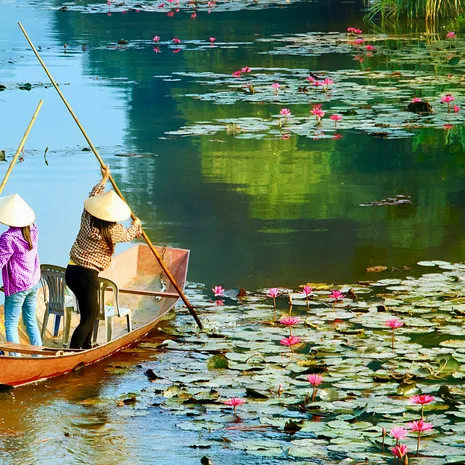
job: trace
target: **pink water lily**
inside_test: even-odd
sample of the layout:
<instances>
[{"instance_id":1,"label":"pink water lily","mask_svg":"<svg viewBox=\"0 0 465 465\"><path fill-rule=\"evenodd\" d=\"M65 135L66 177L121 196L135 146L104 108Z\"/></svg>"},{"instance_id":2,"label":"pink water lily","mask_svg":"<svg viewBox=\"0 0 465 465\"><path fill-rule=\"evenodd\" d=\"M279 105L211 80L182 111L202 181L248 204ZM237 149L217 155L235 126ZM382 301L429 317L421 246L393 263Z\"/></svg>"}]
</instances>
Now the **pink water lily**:
<instances>
[{"instance_id":1,"label":"pink water lily","mask_svg":"<svg viewBox=\"0 0 465 465\"><path fill-rule=\"evenodd\" d=\"M160 47L157 46L153 48L153 52L158 53L160 53Z\"/></svg>"},{"instance_id":2,"label":"pink water lily","mask_svg":"<svg viewBox=\"0 0 465 465\"><path fill-rule=\"evenodd\" d=\"M313 293L313 289L310 286L306 285L303 288L303 292L305 296L308 296L312 294Z\"/></svg>"},{"instance_id":3,"label":"pink water lily","mask_svg":"<svg viewBox=\"0 0 465 465\"><path fill-rule=\"evenodd\" d=\"M362 30L357 28L355 28L353 32L355 33L353 34L358 34L356 35L362 34Z\"/></svg>"},{"instance_id":4,"label":"pink water lily","mask_svg":"<svg viewBox=\"0 0 465 465\"><path fill-rule=\"evenodd\" d=\"M340 134L334 134L333 137L334 140L338 140L342 139L343 136Z\"/></svg>"},{"instance_id":5,"label":"pink water lily","mask_svg":"<svg viewBox=\"0 0 465 465\"><path fill-rule=\"evenodd\" d=\"M320 123L322 118L324 117L325 113L326 112L321 109L321 105L315 105L311 111L310 109L310 113L314 115L315 115L316 119L317 119L317 123Z\"/></svg>"},{"instance_id":6,"label":"pink water lily","mask_svg":"<svg viewBox=\"0 0 465 465\"><path fill-rule=\"evenodd\" d=\"M232 73L233 78L234 77L241 77L242 73L240 70L238 70Z\"/></svg>"},{"instance_id":7,"label":"pink water lily","mask_svg":"<svg viewBox=\"0 0 465 465\"><path fill-rule=\"evenodd\" d=\"M309 382L313 387L312 398L312 402L314 402L317 391L317 386L319 386L323 380L323 376L316 374L310 374L306 377Z\"/></svg>"},{"instance_id":8,"label":"pink water lily","mask_svg":"<svg viewBox=\"0 0 465 465\"><path fill-rule=\"evenodd\" d=\"M413 431L415 431L418 433L417 442L417 455L419 454L420 446L421 434L422 432L431 430L433 428L433 424L427 423L422 420L417 420L419 421L414 421L407 424L408 428L409 428Z\"/></svg>"},{"instance_id":9,"label":"pink water lily","mask_svg":"<svg viewBox=\"0 0 465 465\"><path fill-rule=\"evenodd\" d=\"M276 95L278 95L279 88L281 87L279 83L278 82L274 82L272 85L272 87L275 91Z\"/></svg>"},{"instance_id":10,"label":"pink water lily","mask_svg":"<svg viewBox=\"0 0 465 465\"><path fill-rule=\"evenodd\" d=\"M214 297L221 296L224 294L225 290L221 285L220 286L216 286L212 288L213 293L214 291Z\"/></svg>"},{"instance_id":11,"label":"pink water lily","mask_svg":"<svg viewBox=\"0 0 465 465\"><path fill-rule=\"evenodd\" d=\"M395 329L402 327L404 324L403 322L397 319L390 319L392 320L387 320L384 324L384 325L389 327L392 329L392 333L391 348L394 349L394 343L395 333Z\"/></svg>"},{"instance_id":12,"label":"pink water lily","mask_svg":"<svg viewBox=\"0 0 465 465\"><path fill-rule=\"evenodd\" d=\"M454 39L456 37L456 33L452 31L451 31L447 33L446 36L449 39Z\"/></svg>"},{"instance_id":13,"label":"pink water lily","mask_svg":"<svg viewBox=\"0 0 465 465\"><path fill-rule=\"evenodd\" d=\"M364 39L361 37L358 38L354 40L354 44L358 45L362 45L364 43Z\"/></svg>"},{"instance_id":14,"label":"pink water lily","mask_svg":"<svg viewBox=\"0 0 465 465\"><path fill-rule=\"evenodd\" d=\"M426 394L424 395L415 395L410 398L409 401L414 404L421 405L421 420L425 419L424 418L424 405L428 404L434 401L435 400L434 396Z\"/></svg>"},{"instance_id":15,"label":"pink water lily","mask_svg":"<svg viewBox=\"0 0 465 465\"><path fill-rule=\"evenodd\" d=\"M290 348L293 353L293 346L301 343L301 341L302 341L300 337L294 336L293 337L292 335L288 337L281 340L280 339L280 344L286 346Z\"/></svg>"},{"instance_id":16,"label":"pink water lily","mask_svg":"<svg viewBox=\"0 0 465 465\"><path fill-rule=\"evenodd\" d=\"M273 304L275 312L276 310L276 299L280 294L280 292L278 288L270 288L267 293L267 296L273 299Z\"/></svg>"},{"instance_id":17,"label":"pink water lily","mask_svg":"<svg viewBox=\"0 0 465 465\"><path fill-rule=\"evenodd\" d=\"M334 82L333 80L329 78L326 78L323 80L323 84L327 86L325 87L329 87L330 84L331 86Z\"/></svg>"},{"instance_id":18,"label":"pink water lily","mask_svg":"<svg viewBox=\"0 0 465 465\"><path fill-rule=\"evenodd\" d=\"M448 107L448 113L450 113L450 103L454 101L456 99L450 94L446 94L441 100L442 103L447 103Z\"/></svg>"},{"instance_id":19,"label":"pink water lily","mask_svg":"<svg viewBox=\"0 0 465 465\"><path fill-rule=\"evenodd\" d=\"M412 98L411 102L414 103L422 102L422 98L421 98L416 97Z\"/></svg>"},{"instance_id":20,"label":"pink water lily","mask_svg":"<svg viewBox=\"0 0 465 465\"><path fill-rule=\"evenodd\" d=\"M181 40L179 38L175 37L172 39L172 43L176 44L180 44L181 42Z\"/></svg>"},{"instance_id":21,"label":"pink water lily","mask_svg":"<svg viewBox=\"0 0 465 465\"><path fill-rule=\"evenodd\" d=\"M216 41L216 38L214 37L210 37L209 40L212 44L213 43Z\"/></svg>"},{"instance_id":22,"label":"pink water lily","mask_svg":"<svg viewBox=\"0 0 465 465\"><path fill-rule=\"evenodd\" d=\"M285 116L283 117L287 117L291 115L291 111L289 109L285 108L284 108L280 110L280 115Z\"/></svg>"},{"instance_id":23,"label":"pink water lily","mask_svg":"<svg viewBox=\"0 0 465 465\"><path fill-rule=\"evenodd\" d=\"M160 40L160 36L156 35L155 35L152 40L154 41L152 42L159 42Z\"/></svg>"},{"instance_id":24,"label":"pink water lily","mask_svg":"<svg viewBox=\"0 0 465 465\"><path fill-rule=\"evenodd\" d=\"M454 104L453 109L454 113L458 113L460 111L460 107L458 105Z\"/></svg>"},{"instance_id":25,"label":"pink water lily","mask_svg":"<svg viewBox=\"0 0 465 465\"><path fill-rule=\"evenodd\" d=\"M251 72L251 68L248 66L246 66L242 68L241 71L245 73L249 73Z\"/></svg>"},{"instance_id":26,"label":"pink water lily","mask_svg":"<svg viewBox=\"0 0 465 465\"><path fill-rule=\"evenodd\" d=\"M197 12L196 14L195 12L191 14L191 18L194 19L197 17Z\"/></svg>"},{"instance_id":27,"label":"pink water lily","mask_svg":"<svg viewBox=\"0 0 465 465\"><path fill-rule=\"evenodd\" d=\"M339 300L344 298L345 296L341 291L337 290L332 290L330 294L330 298L333 298L336 303Z\"/></svg>"},{"instance_id":28,"label":"pink water lily","mask_svg":"<svg viewBox=\"0 0 465 465\"><path fill-rule=\"evenodd\" d=\"M234 410L234 414L236 414L236 408L239 406L244 404L245 402L245 400L241 398L235 397L233 397L229 399L225 401L224 400L224 405L232 406Z\"/></svg>"},{"instance_id":29,"label":"pink water lily","mask_svg":"<svg viewBox=\"0 0 465 465\"><path fill-rule=\"evenodd\" d=\"M284 316L279 319L279 323L285 325L289 327L290 332L290 336L292 336L292 326L299 324L301 321L298 317L288 316Z\"/></svg>"},{"instance_id":30,"label":"pink water lily","mask_svg":"<svg viewBox=\"0 0 465 465\"><path fill-rule=\"evenodd\" d=\"M337 126L337 122L342 120L343 119L341 115L337 114L334 114L330 116L330 119L334 121L335 125L336 128Z\"/></svg>"},{"instance_id":31,"label":"pink water lily","mask_svg":"<svg viewBox=\"0 0 465 465\"><path fill-rule=\"evenodd\" d=\"M365 46L365 49L368 51L372 51L372 52L376 51L376 50L375 46L374 46L370 44L369 44Z\"/></svg>"},{"instance_id":32,"label":"pink water lily","mask_svg":"<svg viewBox=\"0 0 465 465\"><path fill-rule=\"evenodd\" d=\"M398 444L400 445L397 445L393 448L391 450L394 455L400 459L402 459L407 454L408 450L407 446L402 444Z\"/></svg>"},{"instance_id":33,"label":"pink water lily","mask_svg":"<svg viewBox=\"0 0 465 465\"><path fill-rule=\"evenodd\" d=\"M403 439L408 435L408 431L406 428L399 426L394 426L390 431L390 435L394 438L396 439L396 445L398 445L399 441Z\"/></svg>"},{"instance_id":34,"label":"pink water lily","mask_svg":"<svg viewBox=\"0 0 465 465\"><path fill-rule=\"evenodd\" d=\"M324 83L321 81L317 80L313 80L312 82L312 86L317 87L324 87Z\"/></svg>"},{"instance_id":35,"label":"pink water lily","mask_svg":"<svg viewBox=\"0 0 465 465\"><path fill-rule=\"evenodd\" d=\"M307 81L312 83L313 82L315 81L315 78L311 76L307 76L306 79Z\"/></svg>"}]
</instances>

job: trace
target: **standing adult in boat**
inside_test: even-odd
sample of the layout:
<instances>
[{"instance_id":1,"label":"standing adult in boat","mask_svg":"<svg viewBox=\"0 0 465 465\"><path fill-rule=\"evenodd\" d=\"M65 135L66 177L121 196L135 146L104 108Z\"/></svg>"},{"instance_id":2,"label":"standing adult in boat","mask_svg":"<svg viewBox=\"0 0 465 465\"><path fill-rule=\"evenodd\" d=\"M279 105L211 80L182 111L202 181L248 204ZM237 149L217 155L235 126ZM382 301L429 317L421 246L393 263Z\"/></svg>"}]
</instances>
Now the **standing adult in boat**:
<instances>
[{"instance_id":1,"label":"standing adult in boat","mask_svg":"<svg viewBox=\"0 0 465 465\"><path fill-rule=\"evenodd\" d=\"M7 342L19 343L18 324L22 313L23 320L29 340L32 345L41 346L42 342L36 319L36 307L40 276L40 266L38 254L38 227L34 224L35 213L25 201L17 194L0 198L0 223L6 224L10 228L0 236L0 268L2 269L3 287L5 294L4 313L6 338Z\"/></svg>"},{"instance_id":2,"label":"standing adult in boat","mask_svg":"<svg viewBox=\"0 0 465 465\"><path fill-rule=\"evenodd\" d=\"M113 190L103 193L107 181L110 175L110 170L108 166L101 168L102 179L91 191L89 197L84 203L84 210L81 217L80 230L70 252L70 259L66 272L66 283L76 296L79 305L80 321L71 338L70 348L80 348L87 349L91 348L91 342L94 326L98 316L98 273L109 267L116 243L121 242L128 242L142 234L141 222L138 218L134 219L131 226L127 229L117 222L128 219L131 214L130 208Z\"/></svg>"}]
</instances>

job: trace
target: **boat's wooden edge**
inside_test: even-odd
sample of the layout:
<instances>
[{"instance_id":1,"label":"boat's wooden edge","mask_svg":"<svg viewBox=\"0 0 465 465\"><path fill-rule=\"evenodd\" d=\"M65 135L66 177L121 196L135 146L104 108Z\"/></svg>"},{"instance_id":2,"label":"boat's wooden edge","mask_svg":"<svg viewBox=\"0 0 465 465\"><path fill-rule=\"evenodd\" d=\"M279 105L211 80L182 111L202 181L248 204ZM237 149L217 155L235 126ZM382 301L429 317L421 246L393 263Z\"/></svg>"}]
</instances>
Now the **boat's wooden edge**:
<instances>
[{"instance_id":1,"label":"boat's wooden edge","mask_svg":"<svg viewBox=\"0 0 465 465\"><path fill-rule=\"evenodd\" d=\"M49 348L44 347L25 344L12 343L8 342L0 343L0 350L8 352L20 353L25 354L33 354L50 356L65 355L69 355L77 353L82 353L83 349L71 349Z\"/></svg>"}]
</instances>

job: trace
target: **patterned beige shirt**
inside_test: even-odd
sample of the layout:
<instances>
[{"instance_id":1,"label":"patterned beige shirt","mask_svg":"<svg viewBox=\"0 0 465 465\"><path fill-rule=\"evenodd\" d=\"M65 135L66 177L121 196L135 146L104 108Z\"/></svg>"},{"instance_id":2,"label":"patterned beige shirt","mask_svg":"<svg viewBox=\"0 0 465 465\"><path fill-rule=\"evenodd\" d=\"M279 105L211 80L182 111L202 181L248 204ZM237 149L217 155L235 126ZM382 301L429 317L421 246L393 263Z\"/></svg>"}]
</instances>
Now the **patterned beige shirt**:
<instances>
[{"instance_id":1,"label":"patterned beige shirt","mask_svg":"<svg viewBox=\"0 0 465 465\"><path fill-rule=\"evenodd\" d=\"M110 266L112 254L107 244L100 234L99 230L92 226L92 216L84 209L81 218L80 230L70 252L70 258L76 265L101 272ZM132 226L127 229L122 225L118 223L114 223L110 230L113 243L124 242L128 242L142 234L142 229L140 225L136 226ZM103 193L105 187L100 181L92 190L88 196L91 197Z\"/></svg>"}]
</instances>

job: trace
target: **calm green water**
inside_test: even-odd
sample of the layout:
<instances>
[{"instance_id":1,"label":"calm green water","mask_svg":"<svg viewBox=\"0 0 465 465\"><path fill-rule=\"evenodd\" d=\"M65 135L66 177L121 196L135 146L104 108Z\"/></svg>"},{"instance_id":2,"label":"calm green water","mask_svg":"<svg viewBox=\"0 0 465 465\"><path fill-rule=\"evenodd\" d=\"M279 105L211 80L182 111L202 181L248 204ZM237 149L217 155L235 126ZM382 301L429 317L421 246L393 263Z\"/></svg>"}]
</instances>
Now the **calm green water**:
<instances>
[{"instance_id":1,"label":"calm green water","mask_svg":"<svg viewBox=\"0 0 465 465\"><path fill-rule=\"evenodd\" d=\"M191 249L190 281L234 287L296 286L305 281L349 282L373 277L365 272L367 266L384 265L401 269L424 259L462 260L465 189L462 139L441 130L418 130L412 139L385 140L347 130L340 141L293 137L289 140L241 140L228 136L177 138L164 134L182 126L223 117L274 115L280 107L271 104L225 106L179 96L200 91L199 85L175 72L202 72L229 73L243 66L318 70L359 69L360 65L349 56L328 54L320 57L266 55L271 46L258 38L315 31L343 31L349 25L364 28L358 4L323 1L286 4L252 11L199 13L194 20L186 11L172 17L159 13L89 13L56 11L63 2L43 1L0 1L0 82L9 88L0 94L1 115L0 146L12 155L40 98L46 101L26 145L25 162L17 166L4 193L18 192L35 208L41 233L41 261L63 264L76 234L83 200L99 176L97 162L91 153L81 151L87 144L52 87L36 87L29 92L15 88L17 83L47 83L46 78L15 22L22 21L80 120L112 171L134 212L141 218L153 242ZM1 396L0 463L183 463L199 463L202 451L174 447L195 439L191 433L182 433L158 411L141 418L108 417L95 406L80 406L81 399L99 396L114 397L137 388L145 381L141 373L120 377L110 376L100 365L84 373ZM393 207L359 207L363 204L398 194L410 195L413 204ZM166 42L177 35L188 47L177 54L164 43L161 53L154 53L151 39L156 33ZM218 464L238 464L241 459L227 453ZM198 43L216 37L218 46L199 49ZM115 50L116 42L124 37L130 46ZM143 157L117 157L117 153L137 153ZM49 147L47 167L42 154ZM144 362L159 363L148 355ZM386 65L374 60L373 67Z\"/></svg>"}]
</instances>

